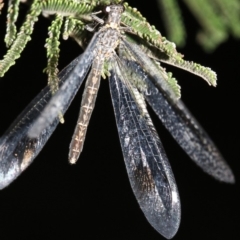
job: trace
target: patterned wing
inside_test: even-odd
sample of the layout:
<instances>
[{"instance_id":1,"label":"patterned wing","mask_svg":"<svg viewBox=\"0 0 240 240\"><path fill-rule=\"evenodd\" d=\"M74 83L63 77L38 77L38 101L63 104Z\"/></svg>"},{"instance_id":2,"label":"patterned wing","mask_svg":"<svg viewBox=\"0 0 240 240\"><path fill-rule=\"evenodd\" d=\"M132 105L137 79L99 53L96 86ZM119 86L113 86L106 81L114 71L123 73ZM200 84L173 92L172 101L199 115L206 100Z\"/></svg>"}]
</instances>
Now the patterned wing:
<instances>
[{"instance_id":1,"label":"patterned wing","mask_svg":"<svg viewBox=\"0 0 240 240\"><path fill-rule=\"evenodd\" d=\"M28 135L33 138L35 138L46 128L51 125L55 118L59 116L59 113L62 113L67 104L72 101L77 92L81 85L83 79L85 78L92 63L95 53L94 49L98 40L99 32L93 36L91 41L86 49L82 55L81 60L76 66L66 81L62 85L46 106L39 117L35 122L32 127L29 131Z\"/></svg>"},{"instance_id":2,"label":"patterned wing","mask_svg":"<svg viewBox=\"0 0 240 240\"><path fill-rule=\"evenodd\" d=\"M230 168L212 141L206 133L181 101L177 101L173 99L166 94L158 83L142 69L140 65L135 61L125 60L125 63L128 67L146 85L146 89L143 93L147 101L165 126L177 142L196 164L200 167L207 173L219 180L230 183L234 183L234 176Z\"/></svg>"},{"instance_id":3,"label":"patterned wing","mask_svg":"<svg viewBox=\"0 0 240 240\"><path fill-rule=\"evenodd\" d=\"M128 174L131 186L138 202L143 212L150 223L158 232L167 238L172 238L175 234L179 226L180 220L180 201L174 177L172 171L161 143L156 133L148 114L144 114L141 108L141 104L137 104L125 84L126 80L117 68L111 72L110 82L110 88L117 126L121 145L126 167Z\"/></svg>"},{"instance_id":4,"label":"patterned wing","mask_svg":"<svg viewBox=\"0 0 240 240\"><path fill-rule=\"evenodd\" d=\"M14 180L25 170L38 154L44 146L47 141L52 134L59 122L58 117L47 127L40 132L37 137L33 139L28 136L29 130L32 126L34 122L40 115L42 111L46 106L52 97L51 92L48 86L39 93L18 117L9 128L4 135L0 138L0 189L2 189L8 185ZM73 61L63 70L59 74L60 84L64 83L68 78L76 65L82 61L82 56L80 56ZM71 102L69 100L63 109L63 113L67 110Z\"/></svg>"}]
</instances>

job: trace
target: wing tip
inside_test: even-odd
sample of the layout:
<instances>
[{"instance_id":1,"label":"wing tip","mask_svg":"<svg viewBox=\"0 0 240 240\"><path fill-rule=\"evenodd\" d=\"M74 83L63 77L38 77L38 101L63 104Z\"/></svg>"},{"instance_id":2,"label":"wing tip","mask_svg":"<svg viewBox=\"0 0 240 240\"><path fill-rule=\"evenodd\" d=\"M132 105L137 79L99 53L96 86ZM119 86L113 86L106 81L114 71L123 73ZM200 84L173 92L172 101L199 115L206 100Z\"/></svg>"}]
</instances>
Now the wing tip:
<instances>
[{"instance_id":1,"label":"wing tip","mask_svg":"<svg viewBox=\"0 0 240 240\"><path fill-rule=\"evenodd\" d=\"M235 177L231 169L229 168L227 175L225 172L224 176L220 179L220 181L230 184L235 184L236 180L235 182Z\"/></svg>"},{"instance_id":2,"label":"wing tip","mask_svg":"<svg viewBox=\"0 0 240 240\"><path fill-rule=\"evenodd\" d=\"M150 216L148 215L144 212L145 216L149 222L152 227L160 234L167 239L171 239L175 236L178 231L180 225L181 219L181 214L180 201L176 201L172 206L172 208L168 210L166 208L163 213L162 211L162 216L151 214Z\"/></svg>"},{"instance_id":3,"label":"wing tip","mask_svg":"<svg viewBox=\"0 0 240 240\"><path fill-rule=\"evenodd\" d=\"M220 171L214 172L210 172L212 171L206 172L209 174L217 180L221 182L222 182L230 184L235 184L235 177L230 167L226 164L225 163L224 169L220 169Z\"/></svg>"},{"instance_id":4,"label":"wing tip","mask_svg":"<svg viewBox=\"0 0 240 240\"><path fill-rule=\"evenodd\" d=\"M170 220L165 222L164 227L165 228L161 228L154 226L153 226L155 230L159 233L164 237L167 239L171 239L175 236L178 231L180 223L180 218L177 218L179 219L175 222L176 221L171 221L171 218Z\"/></svg>"}]
</instances>

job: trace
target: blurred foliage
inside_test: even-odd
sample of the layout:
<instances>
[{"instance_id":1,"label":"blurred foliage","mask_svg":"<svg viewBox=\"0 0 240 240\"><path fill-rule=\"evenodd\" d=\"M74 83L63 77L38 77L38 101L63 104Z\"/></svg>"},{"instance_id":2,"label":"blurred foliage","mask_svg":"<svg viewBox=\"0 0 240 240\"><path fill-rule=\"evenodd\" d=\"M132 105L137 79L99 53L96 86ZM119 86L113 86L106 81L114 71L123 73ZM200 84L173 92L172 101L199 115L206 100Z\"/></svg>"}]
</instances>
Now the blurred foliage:
<instances>
[{"instance_id":1,"label":"blurred foliage","mask_svg":"<svg viewBox=\"0 0 240 240\"><path fill-rule=\"evenodd\" d=\"M196 19L201 27L201 30L197 34L196 38L198 43L202 46L205 51L210 52L216 48L222 43L227 40L230 35L236 38L240 38L240 0L157 0L158 2L165 25L166 26L167 36L169 40L175 42L179 47L184 46L187 34L184 23L184 17L181 11L181 5L184 3Z\"/></svg>"}]
</instances>

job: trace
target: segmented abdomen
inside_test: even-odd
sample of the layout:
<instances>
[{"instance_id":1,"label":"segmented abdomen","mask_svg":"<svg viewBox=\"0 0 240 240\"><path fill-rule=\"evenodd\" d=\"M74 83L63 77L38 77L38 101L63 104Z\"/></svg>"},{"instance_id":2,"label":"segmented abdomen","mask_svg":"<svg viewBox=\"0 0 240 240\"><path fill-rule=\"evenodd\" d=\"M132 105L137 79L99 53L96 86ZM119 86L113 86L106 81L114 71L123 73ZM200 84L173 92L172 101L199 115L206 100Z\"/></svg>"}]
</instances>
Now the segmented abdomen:
<instances>
[{"instance_id":1,"label":"segmented abdomen","mask_svg":"<svg viewBox=\"0 0 240 240\"><path fill-rule=\"evenodd\" d=\"M90 119L92 112L94 108L97 95L100 84L101 74L103 63L102 59L98 59L98 56L97 58L93 63L91 71L87 79L82 99L80 111L78 120L72 139L70 146L69 155L69 162L73 164L77 161L81 152L82 151L85 138L87 129Z\"/></svg>"}]
</instances>

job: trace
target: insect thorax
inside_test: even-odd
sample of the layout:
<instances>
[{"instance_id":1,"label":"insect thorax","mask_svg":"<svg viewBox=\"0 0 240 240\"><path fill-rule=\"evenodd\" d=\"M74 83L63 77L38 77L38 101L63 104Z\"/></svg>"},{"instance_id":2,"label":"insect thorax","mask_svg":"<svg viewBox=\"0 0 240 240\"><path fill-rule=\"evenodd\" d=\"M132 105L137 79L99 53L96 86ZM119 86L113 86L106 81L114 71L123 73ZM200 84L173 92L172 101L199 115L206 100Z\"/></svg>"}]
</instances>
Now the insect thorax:
<instances>
[{"instance_id":1,"label":"insect thorax","mask_svg":"<svg viewBox=\"0 0 240 240\"><path fill-rule=\"evenodd\" d=\"M107 6L105 10L106 10L107 13L108 11L108 18L106 22L106 24L108 24L113 28L115 28L116 25L117 29L120 25L121 19L121 14L123 13L124 9L125 8L121 5L110 5L108 6Z\"/></svg>"},{"instance_id":2,"label":"insect thorax","mask_svg":"<svg viewBox=\"0 0 240 240\"><path fill-rule=\"evenodd\" d=\"M97 45L96 51L96 55L95 55L97 58L100 57L106 60L110 58L113 52L117 47L119 43L119 39L121 34L120 29L121 15L125 8L121 5L110 5L106 7L106 12L108 13L108 17L106 21L104 26L100 29L100 34L98 38L99 39Z\"/></svg>"}]
</instances>

